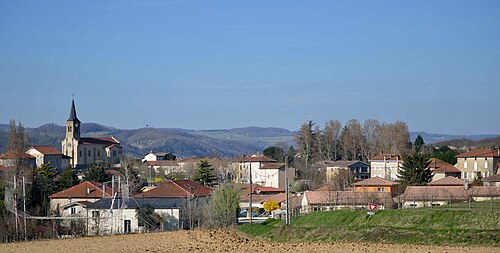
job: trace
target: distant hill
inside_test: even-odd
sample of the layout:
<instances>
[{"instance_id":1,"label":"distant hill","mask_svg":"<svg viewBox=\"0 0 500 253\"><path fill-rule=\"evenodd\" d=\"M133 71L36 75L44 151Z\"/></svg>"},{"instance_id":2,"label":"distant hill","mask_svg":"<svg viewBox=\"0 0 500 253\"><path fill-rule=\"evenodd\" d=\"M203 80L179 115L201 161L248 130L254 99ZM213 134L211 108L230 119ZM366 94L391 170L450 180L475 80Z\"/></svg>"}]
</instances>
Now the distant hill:
<instances>
[{"instance_id":1,"label":"distant hill","mask_svg":"<svg viewBox=\"0 0 500 253\"><path fill-rule=\"evenodd\" d=\"M418 135L421 135L424 140L425 144L430 144L441 143L446 141L455 140L466 139L472 141L476 141L484 139L491 138L499 136L497 133L497 135L493 134L473 135L456 135L442 134L438 134L423 132L410 132L410 140L413 142Z\"/></svg>"},{"instance_id":2,"label":"distant hill","mask_svg":"<svg viewBox=\"0 0 500 253\"><path fill-rule=\"evenodd\" d=\"M495 136L497 137L483 139L479 140L461 139L448 140L446 141L436 143L435 145L442 146L468 147L472 147L472 146L480 148L481 147L500 147L500 136Z\"/></svg>"},{"instance_id":3,"label":"distant hill","mask_svg":"<svg viewBox=\"0 0 500 253\"><path fill-rule=\"evenodd\" d=\"M261 128L257 127L241 128L225 130L191 130L167 128L144 128L128 130L124 130L93 123L81 123L82 136L93 137L110 136L114 136L121 141L125 154L137 157L141 157L151 151L167 151L172 152L180 157L205 156L234 157L251 153L260 152L267 147L275 144L279 142L289 145L293 145L292 140L293 133L289 130L277 128ZM61 149L61 141L65 135L65 127L54 124L47 124L36 128L27 128L31 145L48 145ZM6 137L8 125L0 124L0 153L5 150L7 140Z\"/></svg>"},{"instance_id":4,"label":"distant hill","mask_svg":"<svg viewBox=\"0 0 500 253\"><path fill-rule=\"evenodd\" d=\"M169 151L180 157L205 156L234 157L262 151L267 147L278 144L288 146L294 145L293 138L294 132L282 128L266 127L252 127L212 130L190 130L174 128L145 128L124 130L93 123L82 123L82 136L95 137L114 136L120 140L124 149L124 153L136 157L141 157L151 151ZM480 143L499 143L499 137L495 135L459 135L437 134L422 132L410 132L412 142L419 133L427 144L462 146L461 143L478 146L487 146ZM61 141L65 135L65 127L55 124L48 124L35 128L27 128L31 145L48 145L60 149ZM4 152L7 141L8 124L0 124L0 152ZM467 138L466 142L462 138Z\"/></svg>"}]
</instances>

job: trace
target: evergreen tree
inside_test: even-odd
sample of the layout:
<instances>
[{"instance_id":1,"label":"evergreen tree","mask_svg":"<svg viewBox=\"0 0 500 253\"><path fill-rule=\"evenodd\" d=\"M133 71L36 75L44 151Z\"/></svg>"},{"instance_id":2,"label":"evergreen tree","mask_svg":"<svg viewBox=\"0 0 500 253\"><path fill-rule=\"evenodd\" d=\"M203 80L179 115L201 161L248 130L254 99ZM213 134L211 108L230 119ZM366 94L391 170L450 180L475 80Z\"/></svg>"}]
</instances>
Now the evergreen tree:
<instances>
[{"instance_id":1,"label":"evergreen tree","mask_svg":"<svg viewBox=\"0 0 500 253\"><path fill-rule=\"evenodd\" d=\"M162 221L162 219L159 214L155 212L153 207L149 204L148 204L142 207L137 207L136 210L136 217L138 218L138 222L139 226L143 226L146 230L147 231L155 230L159 229Z\"/></svg>"},{"instance_id":2,"label":"evergreen tree","mask_svg":"<svg viewBox=\"0 0 500 253\"><path fill-rule=\"evenodd\" d=\"M411 155L407 155L403 157L403 162L402 167L398 171L403 185L407 186L412 185L425 185L432 180L432 173L429 167L430 160L427 155L420 153L414 153Z\"/></svg>"},{"instance_id":3,"label":"evergreen tree","mask_svg":"<svg viewBox=\"0 0 500 253\"><path fill-rule=\"evenodd\" d=\"M78 177L77 177L75 169L70 166L68 166L59 174L58 181L57 180L58 186L57 184L58 188L59 191L70 188L71 187L79 183Z\"/></svg>"},{"instance_id":4,"label":"evergreen tree","mask_svg":"<svg viewBox=\"0 0 500 253\"><path fill-rule=\"evenodd\" d=\"M217 178L214 173L214 170L207 160L202 160L198 163L198 167L196 171L193 176L193 181L197 181L201 183L206 186L212 186L217 184Z\"/></svg>"},{"instance_id":5,"label":"evergreen tree","mask_svg":"<svg viewBox=\"0 0 500 253\"><path fill-rule=\"evenodd\" d=\"M423 137L420 135L418 135L415 140L414 143L414 147L416 152L420 152L421 149L425 144Z\"/></svg>"},{"instance_id":6,"label":"evergreen tree","mask_svg":"<svg viewBox=\"0 0 500 253\"><path fill-rule=\"evenodd\" d=\"M284 162L285 154L283 148L274 146L272 146L263 150L263 154L267 157L275 160L279 162Z\"/></svg>"},{"instance_id":7,"label":"evergreen tree","mask_svg":"<svg viewBox=\"0 0 500 253\"><path fill-rule=\"evenodd\" d=\"M107 174L105 171L104 167L96 165L92 165L85 171L84 175L84 179L87 181L93 181L101 183L106 182L111 180L111 175Z\"/></svg>"},{"instance_id":8,"label":"evergreen tree","mask_svg":"<svg viewBox=\"0 0 500 253\"><path fill-rule=\"evenodd\" d=\"M57 185L54 179L57 174L56 168L46 164L42 164L41 166L36 169L34 175L33 179L31 205L34 206L40 206L42 211L42 215L46 215L49 208L49 201L48 196L56 192L57 190Z\"/></svg>"}]
</instances>

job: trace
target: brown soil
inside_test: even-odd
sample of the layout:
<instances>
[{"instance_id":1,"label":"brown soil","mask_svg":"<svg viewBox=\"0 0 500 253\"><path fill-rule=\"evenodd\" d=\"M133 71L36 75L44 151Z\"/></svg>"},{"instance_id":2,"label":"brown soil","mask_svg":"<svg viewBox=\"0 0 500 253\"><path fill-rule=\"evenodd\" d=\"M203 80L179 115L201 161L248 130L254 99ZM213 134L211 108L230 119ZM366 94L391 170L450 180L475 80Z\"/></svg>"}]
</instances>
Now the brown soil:
<instances>
[{"instance_id":1,"label":"brown soil","mask_svg":"<svg viewBox=\"0 0 500 253\"><path fill-rule=\"evenodd\" d=\"M303 252L307 253L322 252L420 252L500 252L500 248L490 247L431 246L357 243L342 243L338 242L326 243L276 243L248 238L235 231L207 230L205 231L183 231L143 234L123 235L96 237L75 238L71 239L27 242L4 244L0 244L0 252L6 253L15 252L33 252L37 253L52 252L169 252L269 252Z\"/></svg>"}]
</instances>

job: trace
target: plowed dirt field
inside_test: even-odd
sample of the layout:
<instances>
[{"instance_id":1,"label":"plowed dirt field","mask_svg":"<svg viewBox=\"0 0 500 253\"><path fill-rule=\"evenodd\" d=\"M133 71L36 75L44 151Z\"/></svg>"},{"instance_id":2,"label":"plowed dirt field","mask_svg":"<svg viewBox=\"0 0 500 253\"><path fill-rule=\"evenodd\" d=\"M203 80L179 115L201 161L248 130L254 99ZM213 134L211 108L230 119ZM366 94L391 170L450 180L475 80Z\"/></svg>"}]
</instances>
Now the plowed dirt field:
<instances>
[{"instance_id":1,"label":"plowed dirt field","mask_svg":"<svg viewBox=\"0 0 500 253\"><path fill-rule=\"evenodd\" d=\"M214 230L206 230L202 231L183 231L143 234L121 235L111 236L78 238L58 240L37 241L5 244L0 244L0 252L4 253L25 252L41 253L50 252L123 252L246 252L302 252L306 253L323 252L429 252L500 252L500 248L490 247L431 246L357 243L343 243L339 242L325 243L277 243L247 238L243 235L234 231Z\"/></svg>"}]
</instances>

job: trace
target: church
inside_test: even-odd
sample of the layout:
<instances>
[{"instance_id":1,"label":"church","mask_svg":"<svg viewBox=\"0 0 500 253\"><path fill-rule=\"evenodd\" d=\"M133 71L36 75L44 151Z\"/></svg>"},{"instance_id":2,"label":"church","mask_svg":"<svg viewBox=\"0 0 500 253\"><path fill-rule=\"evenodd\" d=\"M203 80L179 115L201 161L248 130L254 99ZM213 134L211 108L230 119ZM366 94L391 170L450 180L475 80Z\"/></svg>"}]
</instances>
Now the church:
<instances>
[{"instance_id":1,"label":"church","mask_svg":"<svg viewBox=\"0 0 500 253\"><path fill-rule=\"evenodd\" d=\"M114 137L82 138L80 130L81 124L80 120L77 117L74 99L72 102L69 118L66 122L66 136L62 143L62 153L67 156L71 157L69 164L75 168L86 168L93 164L111 165L120 163L120 157L122 153L122 148L119 141Z\"/></svg>"}]
</instances>

